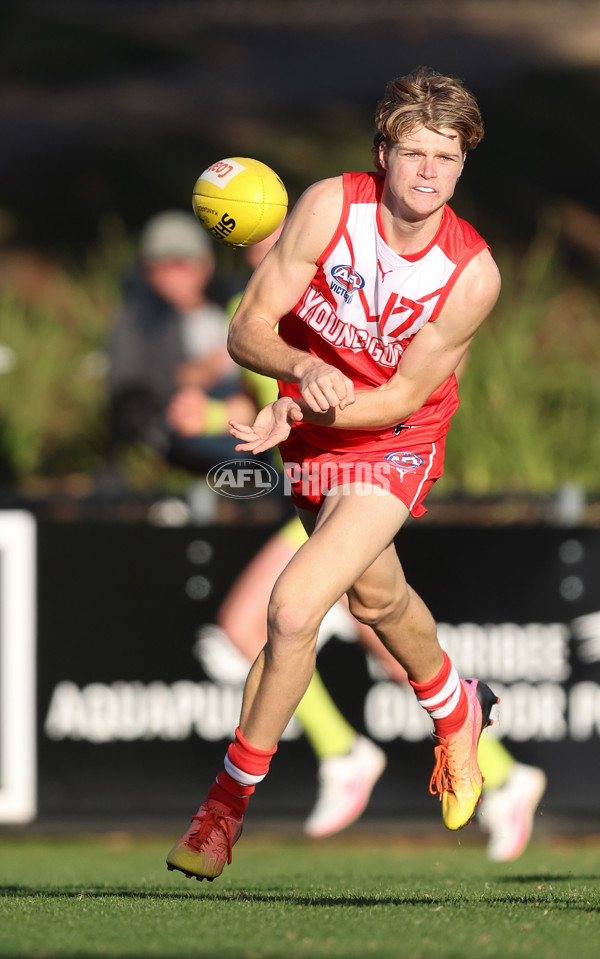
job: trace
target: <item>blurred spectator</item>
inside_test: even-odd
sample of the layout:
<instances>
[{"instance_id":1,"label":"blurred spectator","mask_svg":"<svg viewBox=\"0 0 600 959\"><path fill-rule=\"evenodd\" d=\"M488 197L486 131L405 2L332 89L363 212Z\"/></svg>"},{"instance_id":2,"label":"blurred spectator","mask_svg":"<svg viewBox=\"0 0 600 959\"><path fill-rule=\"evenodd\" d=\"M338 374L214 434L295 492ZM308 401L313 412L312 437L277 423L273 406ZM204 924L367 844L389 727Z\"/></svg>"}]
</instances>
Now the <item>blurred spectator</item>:
<instances>
[{"instance_id":1,"label":"blurred spectator","mask_svg":"<svg viewBox=\"0 0 600 959\"><path fill-rule=\"evenodd\" d=\"M205 398L199 390L181 389L168 405L167 418L170 426L179 436L192 438L202 430L205 414ZM270 378L246 369L239 369L242 384L248 412L246 419L250 422L257 411L277 397L277 383ZM255 270L263 258L279 238L283 227L283 223L265 239L243 249L243 256L251 272ZM230 296L225 308L226 321L229 322L242 298L243 289ZM231 403L222 404L221 419L228 425L229 418L235 419L235 413L231 409ZM281 461L277 450L266 451L262 459L273 460L275 466L280 469ZM213 415L218 416L218 402L216 398L212 405ZM238 452L237 456L244 457Z\"/></svg>"},{"instance_id":2,"label":"blurred spectator","mask_svg":"<svg viewBox=\"0 0 600 959\"><path fill-rule=\"evenodd\" d=\"M218 461L240 456L235 451L236 440L228 433L228 419L233 417L245 420L253 416L255 408L241 386L240 373L226 350L227 320L223 309L208 298L206 290L215 270L215 258L211 240L192 214L181 211L166 211L151 217L140 237L138 267L124 283L122 302L109 345L109 392L110 398L109 457L113 462L123 448L139 442L160 454L169 462L197 473L207 472ZM172 402L184 401L192 396L197 413L195 435L183 435L169 427L168 410Z\"/></svg>"}]
</instances>

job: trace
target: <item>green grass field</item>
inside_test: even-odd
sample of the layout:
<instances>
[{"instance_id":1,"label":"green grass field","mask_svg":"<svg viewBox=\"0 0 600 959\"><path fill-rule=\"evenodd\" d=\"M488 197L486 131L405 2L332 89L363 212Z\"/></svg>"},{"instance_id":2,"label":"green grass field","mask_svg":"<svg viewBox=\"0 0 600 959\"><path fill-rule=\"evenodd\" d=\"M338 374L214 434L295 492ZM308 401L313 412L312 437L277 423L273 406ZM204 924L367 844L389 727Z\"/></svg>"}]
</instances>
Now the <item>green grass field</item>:
<instances>
[{"instance_id":1,"label":"green grass field","mask_svg":"<svg viewBox=\"0 0 600 959\"><path fill-rule=\"evenodd\" d=\"M212 959L294 959L298 957L405 957L409 959L461 959L468 957L596 958L600 953L600 838L573 841L545 838L510 865L487 862L482 844L461 834L433 841L370 838L362 832L314 843L248 831L234 850L234 862L215 883L191 881L164 868L164 858L173 837L110 834L82 839L0 836L0 956L51 959L58 957L206 957Z\"/></svg>"}]
</instances>

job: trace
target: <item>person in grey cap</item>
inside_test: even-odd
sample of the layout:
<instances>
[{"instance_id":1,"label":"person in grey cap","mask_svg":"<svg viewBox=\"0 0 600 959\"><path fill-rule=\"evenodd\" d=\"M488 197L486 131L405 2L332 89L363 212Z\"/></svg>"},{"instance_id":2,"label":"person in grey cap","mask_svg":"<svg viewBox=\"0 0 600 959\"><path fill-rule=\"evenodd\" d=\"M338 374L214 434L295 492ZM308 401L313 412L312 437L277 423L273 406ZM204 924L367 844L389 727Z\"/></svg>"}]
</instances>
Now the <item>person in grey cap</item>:
<instances>
[{"instance_id":1,"label":"person in grey cap","mask_svg":"<svg viewBox=\"0 0 600 959\"><path fill-rule=\"evenodd\" d=\"M137 268L124 284L122 301L109 342L109 460L114 463L124 447L139 441L165 457L168 461L197 473L203 473L222 460L239 457L234 448L236 441L227 433L229 417L253 418L254 407L240 385L239 370L226 351L227 320L224 310L207 296L207 288L215 270L215 258L211 240L191 212L168 210L155 215L147 222L140 236ZM193 395L198 412L194 435L184 436L169 425L169 405L176 397L179 402L188 395Z\"/></svg>"}]
</instances>

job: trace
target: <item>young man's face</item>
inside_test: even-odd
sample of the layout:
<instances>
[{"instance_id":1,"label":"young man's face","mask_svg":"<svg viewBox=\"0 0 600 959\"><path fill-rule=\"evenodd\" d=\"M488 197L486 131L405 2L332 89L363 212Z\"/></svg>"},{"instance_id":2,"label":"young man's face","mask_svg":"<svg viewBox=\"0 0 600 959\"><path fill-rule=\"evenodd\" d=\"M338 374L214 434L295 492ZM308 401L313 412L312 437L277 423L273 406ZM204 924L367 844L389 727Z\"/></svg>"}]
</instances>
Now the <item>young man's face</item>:
<instances>
[{"instance_id":1,"label":"young man's face","mask_svg":"<svg viewBox=\"0 0 600 959\"><path fill-rule=\"evenodd\" d=\"M450 128L442 128L439 133L419 126L412 129L400 142L389 145L383 143L380 147L379 160L386 174L384 200L394 214L410 220L424 219L436 212L451 198L464 164L464 156L458 134Z\"/></svg>"}]
</instances>

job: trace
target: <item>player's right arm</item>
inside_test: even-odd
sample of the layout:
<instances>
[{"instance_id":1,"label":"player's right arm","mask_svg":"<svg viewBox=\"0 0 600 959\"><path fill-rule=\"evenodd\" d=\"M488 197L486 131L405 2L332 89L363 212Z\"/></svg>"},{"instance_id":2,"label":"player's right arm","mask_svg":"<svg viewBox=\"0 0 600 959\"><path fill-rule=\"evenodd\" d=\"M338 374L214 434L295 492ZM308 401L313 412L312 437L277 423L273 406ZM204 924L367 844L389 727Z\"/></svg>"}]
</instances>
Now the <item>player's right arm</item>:
<instances>
[{"instance_id":1,"label":"player's right arm","mask_svg":"<svg viewBox=\"0 0 600 959\"><path fill-rule=\"evenodd\" d=\"M229 327L228 349L233 359L242 367L288 382L298 382L303 399L315 413L334 408L343 409L355 400L352 381L335 368L316 357L288 345L276 332L277 324L296 304L314 277L318 258L329 242L340 218L343 199L343 185L341 176L316 183L304 193L289 216L279 239L254 272Z\"/></svg>"}]
</instances>

